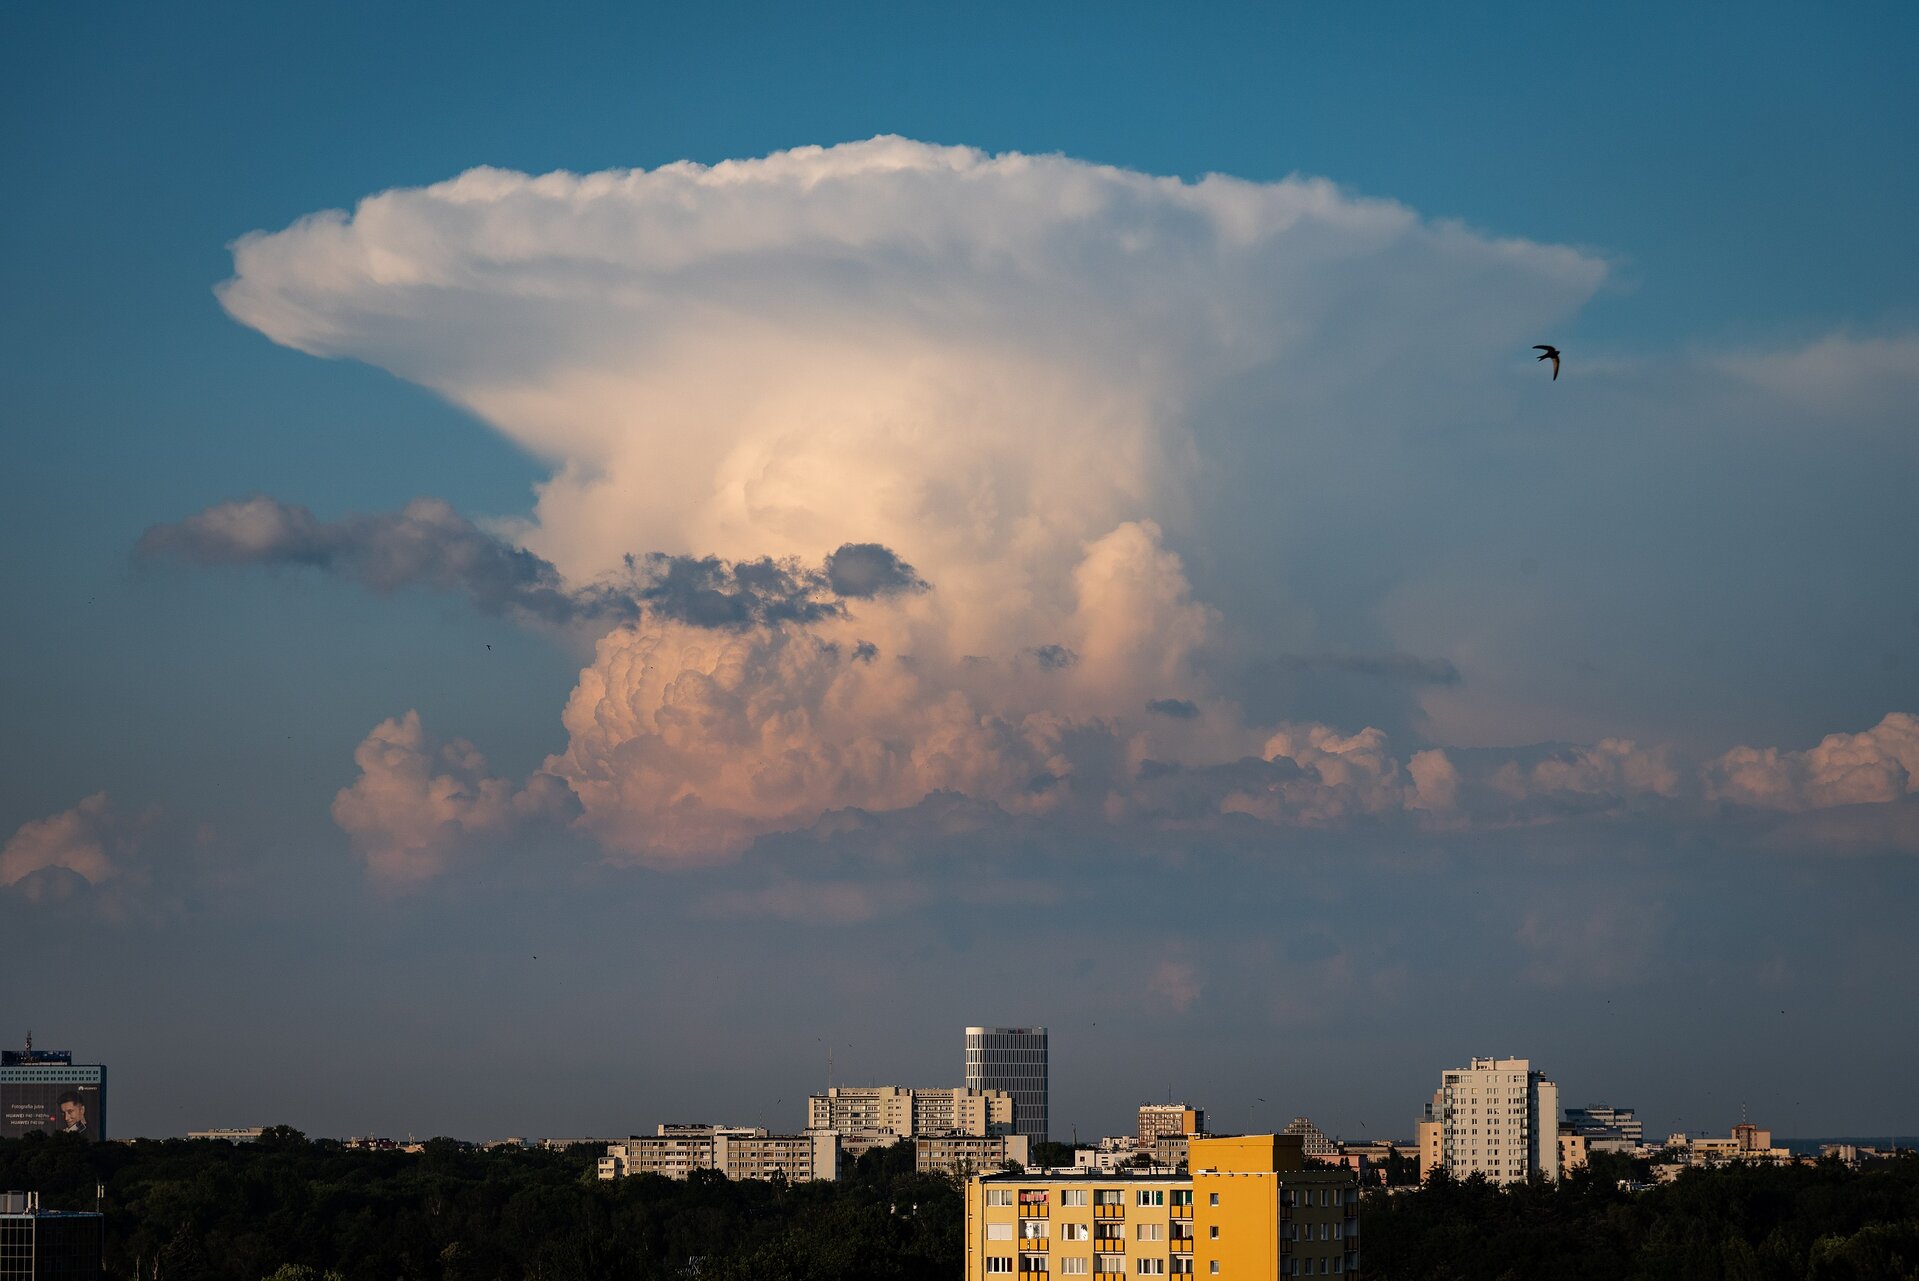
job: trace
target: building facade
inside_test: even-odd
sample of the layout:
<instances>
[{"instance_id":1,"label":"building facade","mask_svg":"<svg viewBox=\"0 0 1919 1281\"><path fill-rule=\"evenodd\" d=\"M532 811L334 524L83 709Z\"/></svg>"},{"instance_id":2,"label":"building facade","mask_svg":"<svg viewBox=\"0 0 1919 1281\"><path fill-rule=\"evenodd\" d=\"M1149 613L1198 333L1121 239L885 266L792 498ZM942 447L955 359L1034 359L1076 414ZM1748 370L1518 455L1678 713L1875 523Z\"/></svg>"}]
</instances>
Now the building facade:
<instances>
[{"instance_id":1,"label":"building facade","mask_svg":"<svg viewBox=\"0 0 1919 1281\"><path fill-rule=\"evenodd\" d=\"M58 1212L41 1209L37 1192L0 1192L0 1281L101 1281L104 1215L96 1212Z\"/></svg>"},{"instance_id":2,"label":"building facade","mask_svg":"<svg viewBox=\"0 0 1919 1281\"><path fill-rule=\"evenodd\" d=\"M1173 1134L1189 1136L1205 1132L1205 1111L1180 1103L1144 1104L1139 1107L1137 1115L1137 1141L1140 1148L1149 1150L1160 1135Z\"/></svg>"},{"instance_id":3,"label":"building facade","mask_svg":"<svg viewBox=\"0 0 1919 1281\"><path fill-rule=\"evenodd\" d=\"M1284 1128L1283 1133L1299 1135L1302 1139L1304 1154L1309 1158L1330 1160L1338 1157L1339 1149L1323 1132L1306 1117L1297 1116Z\"/></svg>"},{"instance_id":4,"label":"building facade","mask_svg":"<svg viewBox=\"0 0 1919 1281\"><path fill-rule=\"evenodd\" d=\"M99 1064L75 1064L70 1051L34 1049L30 1035L23 1050L0 1051L0 1138L16 1138L32 1131L75 1134L97 1141L107 1137L106 1066Z\"/></svg>"},{"instance_id":5,"label":"building facade","mask_svg":"<svg viewBox=\"0 0 1919 1281\"><path fill-rule=\"evenodd\" d=\"M1048 1032L1046 1027L1013 1028L970 1026L965 1029L965 1056L964 1085L971 1090L1001 1090L1014 1099L1014 1131L1037 1143L1048 1139Z\"/></svg>"},{"instance_id":6,"label":"building facade","mask_svg":"<svg viewBox=\"0 0 1919 1281\"><path fill-rule=\"evenodd\" d=\"M1023 1135L978 1135L953 1134L915 1138L915 1168L918 1173L944 1173L957 1178L969 1178L973 1175L998 1172L1010 1163L1023 1167L1029 1163L1030 1145Z\"/></svg>"},{"instance_id":7,"label":"building facade","mask_svg":"<svg viewBox=\"0 0 1919 1281\"><path fill-rule=\"evenodd\" d=\"M1635 1109L1598 1105L1590 1107L1565 1109L1565 1120L1575 1133L1585 1136L1592 1150L1609 1151L1634 1151L1644 1143L1643 1124L1636 1116Z\"/></svg>"},{"instance_id":8,"label":"building facade","mask_svg":"<svg viewBox=\"0 0 1919 1281\"><path fill-rule=\"evenodd\" d=\"M1357 1183L1348 1171L1307 1166L1298 1136L1191 1137L1189 1171L982 1176L969 1181L964 1225L967 1281L1017 1275L1029 1278L1206 1276L1245 1281L1294 1276L1359 1275L1361 1259Z\"/></svg>"},{"instance_id":9,"label":"building facade","mask_svg":"<svg viewBox=\"0 0 1919 1281\"><path fill-rule=\"evenodd\" d=\"M1523 1182L1535 1175L1555 1181L1559 1174L1558 1088L1525 1059L1473 1058L1468 1068L1446 1070L1421 1127L1422 1176L1428 1168L1424 1159L1429 1141L1436 1142L1440 1164L1456 1180L1478 1174L1497 1184Z\"/></svg>"},{"instance_id":10,"label":"building facade","mask_svg":"<svg viewBox=\"0 0 1919 1281\"><path fill-rule=\"evenodd\" d=\"M921 1135L961 1134L982 1136L1014 1132L1015 1104L1012 1094L998 1089L941 1088L929 1089L889 1086L839 1087L809 1096L806 1127L810 1131L834 1131L845 1135L872 1136L894 1140Z\"/></svg>"},{"instance_id":11,"label":"building facade","mask_svg":"<svg viewBox=\"0 0 1919 1281\"><path fill-rule=\"evenodd\" d=\"M731 1179L768 1179L778 1175L793 1183L838 1178L840 1148L838 1135L831 1132L781 1136L768 1134L764 1127L733 1127L706 1125L661 1124L654 1136L636 1136L610 1144L598 1164L598 1178L608 1180L647 1174L683 1180L696 1170L717 1170Z\"/></svg>"}]
</instances>

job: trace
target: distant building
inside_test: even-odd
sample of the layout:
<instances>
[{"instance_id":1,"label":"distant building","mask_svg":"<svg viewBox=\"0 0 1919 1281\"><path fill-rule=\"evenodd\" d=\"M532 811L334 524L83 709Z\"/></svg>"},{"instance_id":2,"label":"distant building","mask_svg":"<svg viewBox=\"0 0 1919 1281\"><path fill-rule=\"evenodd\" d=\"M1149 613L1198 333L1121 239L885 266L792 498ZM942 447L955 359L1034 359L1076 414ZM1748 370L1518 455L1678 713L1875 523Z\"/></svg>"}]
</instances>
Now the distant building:
<instances>
[{"instance_id":1,"label":"distant building","mask_svg":"<svg viewBox=\"0 0 1919 1281\"><path fill-rule=\"evenodd\" d=\"M1000 1089L938 1088L929 1089L893 1086L839 1086L808 1097L806 1130L839 1133L847 1150L858 1151L912 1137L954 1134L982 1136L1015 1133L1015 1103L1012 1094Z\"/></svg>"},{"instance_id":2,"label":"distant building","mask_svg":"<svg viewBox=\"0 0 1919 1281\"><path fill-rule=\"evenodd\" d=\"M999 1171L1010 1163L1024 1167L1029 1163L1030 1143L1024 1135L989 1135L952 1134L915 1138L915 1169L921 1173L944 1173L960 1178Z\"/></svg>"},{"instance_id":3,"label":"distant building","mask_svg":"<svg viewBox=\"0 0 1919 1281\"><path fill-rule=\"evenodd\" d=\"M1559 1161L1561 1173L1565 1175L1584 1168L1589 1164L1590 1136L1574 1129L1571 1123L1561 1122L1558 1128Z\"/></svg>"},{"instance_id":4,"label":"distant building","mask_svg":"<svg viewBox=\"0 0 1919 1281\"><path fill-rule=\"evenodd\" d=\"M188 1132L186 1136L190 1140L215 1140L238 1144L256 1142L263 1136L264 1127L250 1127L248 1128L219 1128Z\"/></svg>"},{"instance_id":5,"label":"distant building","mask_svg":"<svg viewBox=\"0 0 1919 1281\"><path fill-rule=\"evenodd\" d=\"M1478 1174L1497 1184L1523 1182L1535 1175L1555 1181L1559 1174L1558 1088L1525 1059L1473 1058L1468 1068L1447 1070L1421 1124L1422 1178L1429 1168L1428 1157L1436 1145L1437 1162L1456 1180Z\"/></svg>"},{"instance_id":6,"label":"distant building","mask_svg":"<svg viewBox=\"0 0 1919 1281\"><path fill-rule=\"evenodd\" d=\"M1188 1160L1191 1139L1201 1135L1169 1132L1156 1135L1150 1148L1144 1151L1146 1155L1150 1155L1155 1166L1175 1169Z\"/></svg>"},{"instance_id":7,"label":"distant building","mask_svg":"<svg viewBox=\"0 0 1919 1281\"><path fill-rule=\"evenodd\" d=\"M1151 1149L1156 1138L1163 1134L1192 1135L1205 1133L1205 1111L1180 1103L1144 1104L1139 1107L1137 1115L1137 1143L1141 1149Z\"/></svg>"},{"instance_id":8,"label":"distant building","mask_svg":"<svg viewBox=\"0 0 1919 1281\"><path fill-rule=\"evenodd\" d=\"M695 1170L717 1170L732 1179L763 1179L781 1175L791 1183L837 1179L840 1153L838 1135L828 1132L784 1136L768 1134L764 1127L732 1127L708 1125L661 1124L654 1136L637 1136L611 1143L598 1164L598 1178L608 1180L647 1174L682 1180Z\"/></svg>"},{"instance_id":9,"label":"distant building","mask_svg":"<svg viewBox=\"0 0 1919 1281\"><path fill-rule=\"evenodd\" d=\"M1302 1137L1304 1154L1309 1158L1320 1159L1332 1159L1338 1156L1338 1148L1323 1132L1306 1117L1297 1116L1281 1131L1286 1134L1295 1134Z\"/></svg>"},{"instance_id":10,"label":"distant building","mask_svg":"<svg viewBox=\"0 0 1919 1281\"><path fill-rule=\"evenodd\" d=\"M985 1175L968 1181L964 1225L966 1281L1025 1275L1029 1278L1216 1276L1229 1279L1360 1274L1361 1242L1357 1183L1348 1171L1307 1166L1299 1136L1190 1137L1190 1170Z\"/></svg>"},{"instance_id":11,"label":"distant building","mask_svg":"<svg viewBox=\"0 0 1919 1281\"><path fill-rule=\"evenodd\" d=\"M970 1026L965 1029L965 1058L964 1083L969 1090L1003 1090L1014 1099L1014 1132L1027 1136L1034 1143L1048 1140L1048 1031L1046 1027L1014 1028Z\"/></svg>"},{"instance_id":12,"label":"distant building","mask_svg":"<svg viewBox=\"0 0 1919 1281\"><path fill-rule=\"evenodd\" d=\"M41 1209L38 1192L0 1192L0 1281L97 1281L102 1275L103 1215L97 1212L63 1212Z\"/></svg>"},{"instance_id":13,"label":"distant building","mask_svg":"<svg viewBox=\"0 0 1919 1281\"><path fill-rule=\"evenodd\" d=\"M1796 1159L1790 1149L1774 1145L1772 1131L1743 1122L1734 1126L1730 1134L1724 1137L1689 1136L1678 1133L1669 1137L1666 1144L1674 1159L1655 1169L1674 1170L1692 1167L1707 1167L1738 1162L1764 1164L1790 1164Z\"/></svg>"},{"instance_id":14,"label":"distant building","mask_svg":"<svg viewBox=\"0 0 1919 1281\"><path fill-rule=\"evenodd\" d=\"M1564 1118L1574 1132L1586 1136L1593 1150L1630 1150L1638 1148L1644 1143L1643 1124L1637 1117L1635 1109L1597 1105L1583 1108L1566 1108Z\"/></svg>"},{"instance_id":15,"label":"distant building","mask_svg":"<svg viewBox=\"0 0 1919 1281\"><path fill-rule=\"evenodd\" d=\"M76 1134L97 1141L107 1137L106 1066L101 1064L75 1064L70 1051L35 1049L29 1033L24 1049L0 1051L0 1138L15 1138L31 1132Z\"/></svg>"}]
</instances>

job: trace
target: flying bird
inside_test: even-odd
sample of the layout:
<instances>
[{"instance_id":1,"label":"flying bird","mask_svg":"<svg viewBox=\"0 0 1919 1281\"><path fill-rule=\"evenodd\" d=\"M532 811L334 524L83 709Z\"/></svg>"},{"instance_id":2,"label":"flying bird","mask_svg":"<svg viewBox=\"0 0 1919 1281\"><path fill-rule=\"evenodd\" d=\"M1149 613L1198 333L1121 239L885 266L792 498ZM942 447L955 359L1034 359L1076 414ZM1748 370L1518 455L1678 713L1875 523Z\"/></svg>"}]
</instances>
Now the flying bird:
<instances>
[{"instance_id":1,"label":"flying bird","mask_svg":"<svg viewBox=\"0 0 1919 1281\"><path fill-rule=\"evenodd\" d=\"M1534 349L1543 352L1536 360L1542 361L1551 360L1553 369L1553 380L1556 381L1560 368L1560 351L1554 346L1542 344L1536 344Z\"/></svg>"}]
</instances>

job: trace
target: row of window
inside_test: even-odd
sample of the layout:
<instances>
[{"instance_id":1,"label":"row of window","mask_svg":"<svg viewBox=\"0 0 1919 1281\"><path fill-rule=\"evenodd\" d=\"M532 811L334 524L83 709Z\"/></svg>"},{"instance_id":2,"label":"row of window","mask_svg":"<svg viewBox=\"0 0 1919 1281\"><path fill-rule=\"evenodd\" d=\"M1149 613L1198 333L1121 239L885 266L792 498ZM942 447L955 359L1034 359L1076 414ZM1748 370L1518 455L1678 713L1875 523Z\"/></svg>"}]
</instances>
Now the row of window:
<instances>
[{"instance_id":1,"label":"row of window","mask_svg":"<svg viewBox=\"0 0 1919 1281\"><path fill-rule=\"evenodd\" d=\"M1094 1260L1081 1257L1055 1259L1060 1275L1074 1276L1093 1275L1116 1276L1125 1274L1124 1264L1104 1259ZM1190 1275L1194 1271L1192 1258L1176 1257L1169 1261L1164 1259L1136 1259L1133 1276ZM1344 1258L1335 1256L1316 1260L1293 1258L1290 1262L1289 1275L1344 1275ZM1013 1274L1016 1261L1008 1255L987 1257L985 1272L990 1275ZM1026 1266L1021 1270L1031 1273L1044 1273L1049 1261L1043 1256L1029 1256L1023 1261ZM1220 1261L1212 1259L1209 1263L1209 1275L1220 1275Z\"/></svg>"},{"instance_id":2,"label":"row of window","mask_svg":"<svg viewBox=\"0 0 1919 1281\"><path fill-rule=\"evenodd\" d=\"M1119 1189L1066 1188L1060 1190L1060 1203L1063 1207L1120 1206L1124 1205L1124 1192ZM986 1190L986 1205L993 1207L1047 1205L1050 1191L1042 1189L990 1188ZM1162 1207L1168 1205L1168 1190L1163 1188L1150 1189L1136 1189L1133 1204L1137 1207ZM1192 1190L1176 1189L1171 1192L1171 1204L1176 1207L1190 1207L1192 1203ZM1218 1205L1218 1194L1213 1194L1211 1204Z\"/></svg>"}]
</instances>

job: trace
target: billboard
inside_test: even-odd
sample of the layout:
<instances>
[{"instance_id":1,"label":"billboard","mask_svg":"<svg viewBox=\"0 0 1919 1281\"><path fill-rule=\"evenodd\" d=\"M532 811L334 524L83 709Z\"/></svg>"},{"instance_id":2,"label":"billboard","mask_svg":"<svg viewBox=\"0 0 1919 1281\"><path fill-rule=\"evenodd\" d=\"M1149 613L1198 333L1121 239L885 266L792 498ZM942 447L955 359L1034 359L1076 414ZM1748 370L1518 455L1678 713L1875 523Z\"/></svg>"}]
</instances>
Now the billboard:
<instances>
[{"instance_id":1,"label":"billboard","mask_svg":"<svg viewBox=\"0 0 1919 1281\"><path fill-rule=\"evenodd\" d=\"M104 1122L103 1084L95 1082L28 1082L0 1081L0 1138L16 1138L31 1132L80 1134L96 1140L102 1137Z\"/></svg>"}]
</instances>

